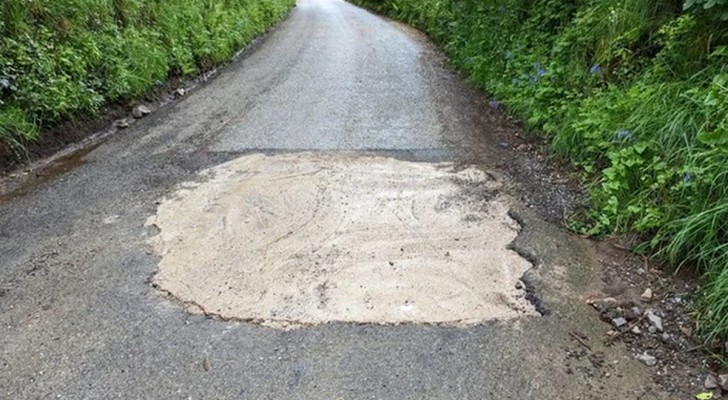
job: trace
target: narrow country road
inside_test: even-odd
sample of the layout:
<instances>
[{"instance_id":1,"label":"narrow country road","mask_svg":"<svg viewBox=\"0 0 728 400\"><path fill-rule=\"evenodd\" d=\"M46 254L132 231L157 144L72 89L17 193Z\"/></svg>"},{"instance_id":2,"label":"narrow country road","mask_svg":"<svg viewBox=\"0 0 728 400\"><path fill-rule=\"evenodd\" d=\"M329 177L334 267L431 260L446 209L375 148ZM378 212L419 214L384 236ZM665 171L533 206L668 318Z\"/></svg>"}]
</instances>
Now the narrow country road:
<instances>
[{"instance_id":1,"label":"narrow country road","mask_svg":"<svg viewBox=\"0 0 728 400\"><path fill-rule=\"evenodd\" d=\"M569 235L555 225L570 202L567 189L528 154L519 150L518 129L453 71L423 34L338 0L300 0L286 21L212 80L83 153L80 165L53 165L46 176L0 198L0 399L668 399L652 382L646 368L620 345L604 346L605 326L584 301L601 290L595 251L587 242ZM590 348L574 340L575 331Z\"/></svg>"}]
</instances>

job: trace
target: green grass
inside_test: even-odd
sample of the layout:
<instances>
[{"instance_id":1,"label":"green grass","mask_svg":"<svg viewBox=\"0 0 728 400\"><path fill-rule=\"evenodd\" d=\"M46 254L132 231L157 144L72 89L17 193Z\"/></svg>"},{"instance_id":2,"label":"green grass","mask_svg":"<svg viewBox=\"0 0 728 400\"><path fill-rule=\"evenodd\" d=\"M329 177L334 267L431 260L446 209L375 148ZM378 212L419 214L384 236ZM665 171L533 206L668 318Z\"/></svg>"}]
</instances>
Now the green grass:
<instances>
[{"instance_id":1,"label":"green grass","mask_svg":"<svg viewBox=\"0 0 728 400\"><path fill-rule=\"evenodd\" d=\"M4 107L0 110L0 142L10 147L10 148L18 159L22 159L27 156L24 150L27 141L36 139L38 135L37 126L29 121L28 116L22 111L16 108Z\"/></svg>"},{"instance_id":2,"label":"green grass","mask_svg":"<svg viewBox=\"0 0 728 400\"><path fill-rule=\"evenodd\" d=\"M38 138L47 128L77 116L98 113L105 104L131 101L146 95L157 83L166 81L170 76L188 76L227 61L234 53L283 17L294 4L294 0L3 0L0 4L0 146L10 146L17 156L22 156L24 146Z\"/></svg>"},{"instance_id":3,"label":"green grass","mask_svg":"<svg viewBox=\"0 0 728 400\"><path fill-rule=\"evenodd\" d=\"M645 239L635 250L648 253L676 268L690 268L705 277L696 312L699 331L706 339L728 338L728 88L728 25L723 18L728 14L728 1L622 0L580 0L572 2L549 0L352 0L360 4L423 29L444 48L453 63L467 73L473 81L524 121L527 131L546 136L551 144L552 157L572 164L580 174L590 194L590 203L580 215L568 222L573 229L596 236L635 232Z\"/></svg>"}]
</instances>

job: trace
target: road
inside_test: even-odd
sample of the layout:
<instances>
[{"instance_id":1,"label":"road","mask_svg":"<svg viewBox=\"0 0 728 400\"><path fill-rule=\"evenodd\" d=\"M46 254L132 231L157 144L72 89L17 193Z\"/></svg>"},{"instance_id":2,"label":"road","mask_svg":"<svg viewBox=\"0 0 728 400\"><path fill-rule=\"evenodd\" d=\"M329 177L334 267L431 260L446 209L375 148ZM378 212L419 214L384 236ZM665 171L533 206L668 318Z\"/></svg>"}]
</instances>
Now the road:
<instances>
[{"instance_id":1,"label":"road","mask_svg":"<svg viewBox=\"0 0 728 400\"><path fill-rule=\"evenodd\" d=\"M50 166L40 178L0 200L0 399L611 399L670 398L652 385L649 370L619 345L605 347L602 342L607 327L583 300L601 291L594 247L554 225L570 202L569 190L532 155L520 149L519 129L462 78L452 71L425 35L338 0L301 0L286 21L212 80L99 144ZM573 339L572 332L584 335L593 352Z\"/></svg>"}]
</instances>

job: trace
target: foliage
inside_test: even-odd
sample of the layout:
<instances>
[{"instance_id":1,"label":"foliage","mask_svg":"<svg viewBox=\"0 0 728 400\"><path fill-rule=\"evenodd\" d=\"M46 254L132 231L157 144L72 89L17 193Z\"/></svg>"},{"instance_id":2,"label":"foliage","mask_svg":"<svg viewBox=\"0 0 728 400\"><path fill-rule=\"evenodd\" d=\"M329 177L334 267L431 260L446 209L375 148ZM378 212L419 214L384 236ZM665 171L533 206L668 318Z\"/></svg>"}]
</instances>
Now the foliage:
<instances>
[{"instance_id":1,"label":"foliage","mask_svg":"<svg viewBox=\"0 0 728 400\"><path fill-rule=\"evenodd\" d=\"M728 0L615 0L413 0L353 0L357 3L420 27L445 49L453 63L468 73L474 83L482 87L524 120L528 130L548 136L554 156L576 165L589 189L591 204L584 214L570 223L573 228L596 236L631 231L641 234L646 242L635 250L648 251L677 267L688 266L706 274L703 294L697 314L701 332L708 338L728 336L728 51L728 25L724 21Z\"/></svg>"},{"instance_id":2,"label":"foliage","mask_svg":"<svg viewBox=\"0 0 728 400\"><path fill-rule=\"evenodd\" d=\"M713 12L714 17L718 18L722 20L728 20L728 0L685 0L684 9L687 10L694 8L701 8L709 12Z\"/></svg>"},{"instance_id":3,"label":"foliage","mask_svg":"<svg viewBox=\"0 0 728 400\"><path fill-rule=\"evenodd\" d=\"M7 144L19 159L24 156L24 145L27 140L33 140L37 137L38 133L37 127L32 123L24 112L16 108L10 107L4 107L0 109L0 142Z\"/></svg>"},{"instance_id":4,"label":"foliage","mask_svg":"<svg viewBox=\"0 0 728 400\"><path fill-rule=\"evenodd\" d=\"M224 61L283 16L295 4L292 0L4 0L0 4L0 144L10 145L20 156L25 143L37 139L39 130L81 114L97 113L104 104L138 98L172 75L190 75Z\"/></svg>"}]
</instances>

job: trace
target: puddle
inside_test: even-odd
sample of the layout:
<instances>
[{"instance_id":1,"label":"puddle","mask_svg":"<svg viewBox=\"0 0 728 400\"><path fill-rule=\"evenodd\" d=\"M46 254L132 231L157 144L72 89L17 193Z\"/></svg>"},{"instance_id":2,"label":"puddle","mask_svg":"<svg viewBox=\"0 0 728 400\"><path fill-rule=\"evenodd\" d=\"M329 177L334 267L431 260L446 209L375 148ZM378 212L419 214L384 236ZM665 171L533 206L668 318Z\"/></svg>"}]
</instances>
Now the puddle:
<instances>
[{"instance_id":1,"label":"puddle","mask_svg":"<svg viewBox=\"0 0 728 400\"><path fill-rule=\"evenodd\" d=\"M500 183L478 168L461 168L449 163L416 163L381 157L341 154L300 153L268 156L258 154L245 156L204 172L205 183L182 185L179 190L160 204L157 214L147 222L161 229L153 242L161 258L154 286L187 304L190 310L225 319L251 321L274 327L293 328L335 321L380 324L416 323L462 325L537 314L517 282L531 264L507 247L518 236L519 225L508 216L509 203L497 195Z\"/></svg>"},{"instance_id":2,"label":"puddle","mask_svg":"<svg viewBox=\"0 0 728 400\"><path fill-rule=\"evenodd\" d=\"M23 176L19 176L14 179L10 179L8 184L9 188L0 188L0 202L12 200L24 196L39 186L56 178L86 163L84 158L90 153L101 145L103 141L98 142L81 148L68 154L59 157L48 164L28 173Z\"/></svg>"}]
</instances>

